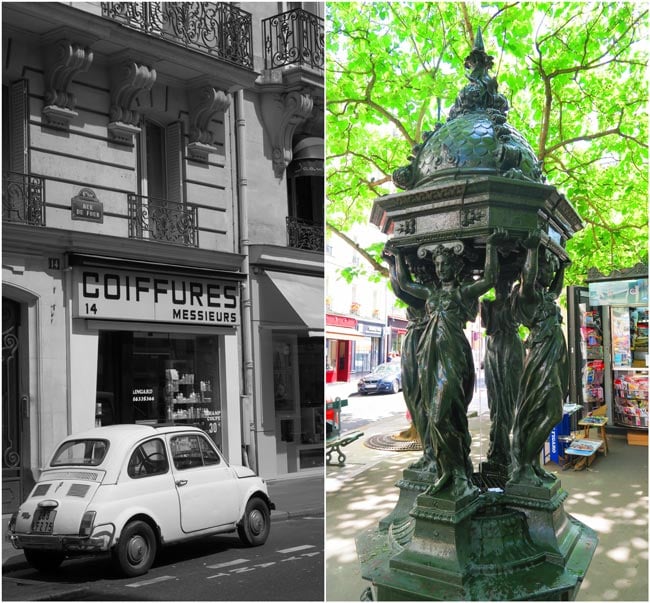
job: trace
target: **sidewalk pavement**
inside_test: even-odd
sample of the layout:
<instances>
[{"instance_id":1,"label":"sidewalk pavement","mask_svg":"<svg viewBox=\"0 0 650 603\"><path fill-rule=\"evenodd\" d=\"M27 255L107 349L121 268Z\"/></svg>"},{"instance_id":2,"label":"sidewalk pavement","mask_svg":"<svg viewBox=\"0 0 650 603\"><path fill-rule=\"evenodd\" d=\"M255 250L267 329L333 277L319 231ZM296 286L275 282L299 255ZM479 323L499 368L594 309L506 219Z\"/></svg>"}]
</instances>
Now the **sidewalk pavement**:
<instances>
[{"instance_id":1,"label":"sidewalk pavement","mask_svg":"<svg viewBox=\"0 0 650 603\"><path fill-rule=\"evenodd\" d=\"M569 513L598 532L599 544L577 597L577 601L648 601L648 448L628 445L625 437L608 435L609 452L606 457L600 453L591 466L583 471L565 470L551 462L545 466L546 470L556 472L569 496L563 505ZM326 601L357 601L369 583L362 579L356 551L355 537L374 526L394 508L400 491L394 486L405 468L420 456L421 452L396 452L369 449L364 443L369 433L366 429L366 436L346 447L347 461L343 467L327 466L326 487ZM475 467L484 459L489 441L489 413L482 412L468 421L472 435L472 457ZM404 421L391 420L383 424L383 433L390 434L398 432L408 424ZM381 429L373 424L373 431Z\"/></svg>"},{"instance_id":2,"label":"sidewalk pavement","mask_svg":"<svg viewBox=\"0 0 650 603\"><path fill-rule=\"evenodd\" d=\"M282 521L304 517L324 517L324 472L315 472L307 475L299 474L266 480L270 497L276 508L271 515L272 522ZM40 601L45 600L73 600L83 593L85 587L73 586L62 583L5 577L5 571L29 570L22 551L14 549L10 542L6 539L7 527L11 515L2 515L2 567L3 573L2 600Z\"/></svg>"}]
</instances>

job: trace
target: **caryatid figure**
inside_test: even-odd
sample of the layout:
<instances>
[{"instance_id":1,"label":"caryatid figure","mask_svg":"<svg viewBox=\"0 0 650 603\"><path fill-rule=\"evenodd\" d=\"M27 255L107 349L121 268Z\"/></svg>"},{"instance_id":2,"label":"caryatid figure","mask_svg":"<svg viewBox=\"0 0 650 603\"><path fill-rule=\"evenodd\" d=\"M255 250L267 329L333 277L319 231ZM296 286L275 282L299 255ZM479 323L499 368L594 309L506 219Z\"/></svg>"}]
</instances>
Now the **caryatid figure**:
<instances>
[{"instance_id":1,"label":"caryatid figure","mask_svg":"<svg viewBox=\"0 0 650 603\"><path fill-rule=\"evenodd\" d=\"M521 378L513 429L511 473L509 483L539 486L545 481L553 481L557 478L541 467L539 459L541 450L553 427L561 421L563 414L563 406L568 390L569 365L567 347L561 325L561 313L556 301L562 290L564 275L564 267L556 256L548 250L540 249L541 231L535 230L522 242L527 252L520 283L514 289L512 299L513 317L531 330L525 344L528 349Z\"/></svg>"}]
</instances>

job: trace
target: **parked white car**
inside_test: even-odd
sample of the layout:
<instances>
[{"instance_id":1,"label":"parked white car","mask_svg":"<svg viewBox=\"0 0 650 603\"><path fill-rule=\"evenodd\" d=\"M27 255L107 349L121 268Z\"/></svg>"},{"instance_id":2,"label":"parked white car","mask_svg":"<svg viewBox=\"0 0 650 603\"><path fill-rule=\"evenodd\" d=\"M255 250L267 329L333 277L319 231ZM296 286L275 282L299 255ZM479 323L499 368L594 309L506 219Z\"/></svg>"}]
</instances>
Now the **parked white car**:
<instances>
[{"instance_id":1,"label":"parked white car","mask_svg":"<svg viewBox=\"0 0 650 603\"><path fill-rule=\"evenodd\" d=\"M29 564L40 571L52 571L60 565L66 556L110 552L116 568L127 576L142 575L150 569L159 546L203 536L237 531L242 542L251 547L263 544L270 533L270 511L275 508L269 497L265 482L247 468L228 464L207 434L196 427L135 425L114 425L95 429L65 438L56 450L27 499L12 516L9 525L9 538L15 547L23 550Z\"/></svg>"}]
</instances>

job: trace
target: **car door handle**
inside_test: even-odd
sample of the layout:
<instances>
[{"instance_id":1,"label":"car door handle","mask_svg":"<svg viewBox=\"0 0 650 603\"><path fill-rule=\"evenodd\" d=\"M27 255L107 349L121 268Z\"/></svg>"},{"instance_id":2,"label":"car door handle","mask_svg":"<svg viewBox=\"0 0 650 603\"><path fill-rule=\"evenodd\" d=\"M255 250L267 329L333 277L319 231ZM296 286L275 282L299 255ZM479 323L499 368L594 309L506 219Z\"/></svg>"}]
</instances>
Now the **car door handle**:
<instances>
[{"instance_id":1,"label":"car door handle","mask_svg":"<svg viewBox=\"0 0 650 603\"><path fill-rule=\"evenodd\" d=\"M187 484L187 480L179 480L175 482L176 484L176 486L180 487L185 485Z\"/></svg>"}]
</instances>

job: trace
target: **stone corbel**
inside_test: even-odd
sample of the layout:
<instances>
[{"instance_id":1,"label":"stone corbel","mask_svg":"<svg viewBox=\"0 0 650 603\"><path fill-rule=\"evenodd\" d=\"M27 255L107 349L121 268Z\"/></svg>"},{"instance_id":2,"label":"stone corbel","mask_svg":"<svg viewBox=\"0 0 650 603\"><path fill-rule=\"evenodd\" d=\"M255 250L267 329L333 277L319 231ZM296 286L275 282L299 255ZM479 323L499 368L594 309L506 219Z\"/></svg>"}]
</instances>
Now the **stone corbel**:
<instances>
[{"instance_id":1,"label":"stone corbel","mask_svg":"<svg viewBox=\"0 0 650 603\"><path fill-rule=\"evenodd\" d=\"M191 91L190 106L190 125L189 142L187 147L189 159L206 162L210 153L216 152L217 148L214 144L214 133L210 128L210 124L217 114L225 112L229 108L231 101L231 96L208 85Z\"/></svg>"},{"instance_id":2,"label":"stone corbel","mask_svg":"<svg viewBox=\"0 0 650 603\"><path fill-rule=\"evenodd\" d=\"M108 128L109 140L121 144L132 144L134 135L140 132L140 113L131 107L140 92L150 90L156 81L156 71L148 66L138 64L134 61L127 59L113 66L111 71L112 85L111 103Z\"/></svg>"},{"instance_id":3,"label":"stone corbel","mask_svg":"<svg viewBox=\"0 0 650 603\"><path fill-rule=\"evenodd\" d=\"M305 121L311 114L314 103L312 95L298 92L290 92L285 94L270 92L262 95L262 117L265 130L271 141L272 149L272 160L274 172L277 178L281 179L287 166L291 161L293 152L292 145L293 135L297 127Z\"/></svg>"},{"instance_id":4,"label":"stone corbel","mask_svg":"<svg viewBox=\"0 0 650 603\"><path fill-rule=\"evenodd\" d=\"M89 48L72 42L67 39L61 39L45 46L45 100L42 115L46 125L60 129L68 129L70 123L78 114L75 110L76 98L69 90L70 83L76 74L88 71L93 61L93 53Z\"/></svg>"}]
</instances>

